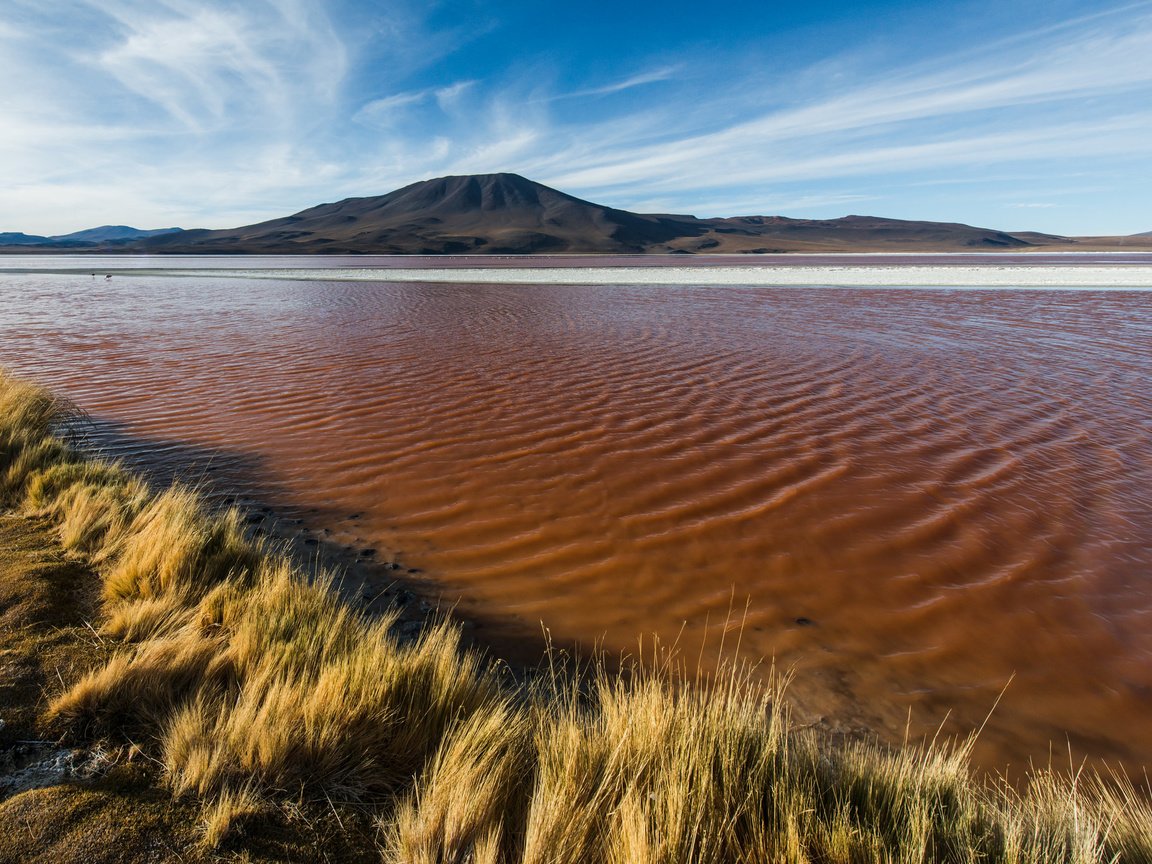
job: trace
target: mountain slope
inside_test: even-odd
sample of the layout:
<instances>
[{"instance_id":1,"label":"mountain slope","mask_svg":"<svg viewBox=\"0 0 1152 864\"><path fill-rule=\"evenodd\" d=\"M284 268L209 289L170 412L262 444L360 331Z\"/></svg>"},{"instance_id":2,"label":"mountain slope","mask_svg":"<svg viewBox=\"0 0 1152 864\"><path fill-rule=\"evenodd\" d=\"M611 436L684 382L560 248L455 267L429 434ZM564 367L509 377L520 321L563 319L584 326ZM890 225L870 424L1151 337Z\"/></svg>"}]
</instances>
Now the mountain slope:
<instances>
[{"instance_id":1,"label":"mountain slope","mask_svg":"<svg viewBox=\"0 0 1152 864\"><path fill-rule=\"evenodd\" d=\"M917 249L930 250L965 250L1026 248L1034 243L1009 233L955 223L924 222L851 215L839 219L821 220L794 219L778 216L751 216L704 220L711 230L707 236L696 242L682 242L676 245L688 251L739 251L746 252L829 251Z\"/></svg>"},{"instance_id":2,"label":"mountain slope","mask_svg":"<svg viewBox=\"0 0 1152 864\"><path fill-rule=\"evenodd\" d=\"M514 174L445 177L418 182L382 196L349 199L313 207L287 217L230 230L185 232L143 241L146 249L164 252L448 254L617 253L828 251L871 249L904 249L943 250L1027 248L1032 242L1004 232L951 223L915 222L860 216L831 220L809 220L756 216L704 220L688 215L636 214L585 201Z\"/></svg>"},{"instance_id":3,"label":"mountain slope","mask_svg":"<svg viewBox=\"0 0 1152 864\"><path fill-rule=\"evenodd\" d=\"M148 249L171 251L256 251L426 253L640 252L682 237L703 235L708 228L691 216L640 215L587 202L511 173L473 176L453 176L415 183L382 196L348 199L311 208L287 217L231 230L190 232L148 241Z\"/></svg>"},{"instance_id":4,"label":"mountain slope","mask_svg":"<svg viewBox=\"0 0 1152 864\"><path fill-rule=\"evenodd\" d=\"M0 244L17 250L83 247L99 251L137 251L153 253L250 254L467 254L598 253L602 254L768 252L931 251L992 251L1079 244L1080 240L1030 232L1006 232L955 223L941 223L854 216L825 220L795 219L779 216L750 216L702 219L687 215L637 214L583 200L512 173L452 176L417 182L381 196L352 198L315 206L283 218L226 230L135 229L124 226L104 226L54 238L37 238L19 234L0 235Z\"/></svg>"}]
</instances>

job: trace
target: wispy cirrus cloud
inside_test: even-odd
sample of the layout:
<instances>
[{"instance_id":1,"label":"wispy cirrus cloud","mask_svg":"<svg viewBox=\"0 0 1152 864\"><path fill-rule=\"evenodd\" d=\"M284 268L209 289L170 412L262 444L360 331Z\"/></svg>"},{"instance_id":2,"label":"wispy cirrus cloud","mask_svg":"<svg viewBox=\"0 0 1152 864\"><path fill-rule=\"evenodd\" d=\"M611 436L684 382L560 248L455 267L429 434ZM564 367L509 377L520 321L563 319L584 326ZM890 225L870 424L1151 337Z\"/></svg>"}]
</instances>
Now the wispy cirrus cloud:
<instances>
[{"instance_id":1,"label":"wispy cirrus cloud","mask_svg":"<svg viewBox=\"0 0 1152 864\"><path fill-rule=\"evenodd\" d=\"M100 2L99 9L117 22L119 33L113 45L95 54L94 65L114 78L121 88L158 107L190 131L201 133L243 120L253 123L290 122L298 109L333 97L345 72L344 47L320 16L300 3L272 2L231 8L171 1L166 3Z\"/></svg>"},{"instance_id":2,"label":"wispy cirrus cloud","mask_svg":"<svg viewBox=\"0 0 1152 864\"><path fill-rule=\"evenodd\" d=\"M57 0L49 10L38 0L9 0L16 12L0 20L0 79L22 83L0 97L0 229L60 233L105 221L221 226L271 217L346 195L376 194L428 176L511 170L614 206L713 215L800 210L792 215L823 215L866 202L887 215L966 216L949 210L968 200L975 222L1022 210L1012 202L1045 201L1050 179L1082 172L1090 177L1068 201L1116 200L1135 213L1152 176L1152 0L1146 0L1016 32L1012 36L899 59L859 47L831 56L815 43L802 53L806 63L733 66L717 47L626 58L607 69L591 44L585 66L558 70L500 40L500 14L461 20L455 0L434 3L301 0ZM1029 208L1038 216L1083 212L1085 207ZM492 40L485 51L467 47L483 37Z\"/></svg>"},{"instance_id":3,"label":"wispy cirrus cloud","mask_svg":"<svg viewBox=\"0 0 1152 864\"><path fill-rule=\"evenodd\" d=\"M1011 174L1010 166L1028 166L1034 178L1100 163L1122 165L1150 158L1146 143L1152 130L1152 64L1152 3L1138 4L1024 32L982 47L887 70L854 70L848 57L821 93L809 84L803 105L765 106L765 82L752 80L724 88L703 80L704 92L678 91L670 101L654 101L648 110L602 119L570 121L553 96L516 85L497 92L479 86L469 93L470 102L457 106L456 127L439 130L434 153L417 141L390 141L373 179L386 185L394 169L406 179L448 173L514 170L574 192L620 206L719 215L795 205L812 208L876 199L876 181L920 185L961 175L958 183L976 184L982 174ZM674 82L671 66L653 73L578 92L608 94L656 80ZM711 122L704 131L688 109L706 104ZM839 182L841 187L804 192L802 186ZM773 93L788 90L787 82L774 81ZM852 190L858 180L868 191Z\"/></svg>"},{"instance_id":4,"label":"wispy cirrus cloud","mask_svg":"<svg viewBox=\"0 0 1152 864\"><path fill-rule=\"evenodd\" d=\"M721 166L747 180L762 181L882 171L894 173L986 160L993 162L1041 157L1141 154L1152 113L1152 17L1142 3L1136 17L1106 22L1074 23L1047 33L1043 41L1029 35L978 54L890 72L797 108L757 113L750 99L732 111L751 118L700 134L594 154L576 164L558 155L550 173L555 181L585 187L714 183L715 172L701 172L698 166ZM996 130L985 134L971 134L982 126ZM1080 103L1070 119L1069 103Z\"/></svg>"},{"instance_id":5,"label":"wispy cirrus cloud","mask_svg":"<svg viewBox=\"0 0 1152 864\"><path fill-rule=\"evenodd\" d=\"M292 165L317 161L307 150L307 139L319 125L332 121L349 56L327 19L321 5L303 0L256 0L250 3L120 0L64 0L51 11L24 0L14 0L21 10L0 33L0 76L29 83L6 98L4 130L0 135L0 182L7 190L0 215L6 224L22 224L27 215L55 209L57 219L109 219L109 203L130 202L146 218L204 209L200 203L216 197L219 189L248 190L258 197L301 181ZM306 180L311 186L324 171L321 159Z\"/></svg>"},{"instance_id":6,"label":"wispy cirrus cloud","mask_svg":"<svg viewBox=\"0 0 1152 864\"><path fill-rule=\"evenodd\" d=\"M672 66L666 66L630 76L621 80L600 86L558 94L548 97L552 102L567 99L602 96L619 93L651 84L668 81L678 73L680 67Z\"/></svg>"},{"instance_id":7,"label":"wispy cirrus cloud","mask_svg":"<svg viewBox=\"0 0 1152 864\"><path fill-rule=\"evenodd\" d=\"M455 110L462 99L474 86L477 82L466 79L449 85L393 94L386 97L375 99L361 106L352 116L353 122L378 128L393 128L407 119L408 110L418 106L435 108L441 112L448 114Z\"/></svg>"}]
</instances>

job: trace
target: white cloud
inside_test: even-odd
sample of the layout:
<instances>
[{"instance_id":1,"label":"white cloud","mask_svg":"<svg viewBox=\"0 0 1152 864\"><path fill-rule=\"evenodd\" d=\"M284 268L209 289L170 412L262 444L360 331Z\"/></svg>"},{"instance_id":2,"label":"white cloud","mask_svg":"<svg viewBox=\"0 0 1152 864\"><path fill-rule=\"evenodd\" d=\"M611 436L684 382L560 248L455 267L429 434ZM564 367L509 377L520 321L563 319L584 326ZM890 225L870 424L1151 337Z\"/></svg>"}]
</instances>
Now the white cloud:
<instances>
[{"instance_id":1,"label":"white cloud","mask_svg":"<svg viewBox=\"0 0 1152 864\"><path fill-rule=\"evenodd\" d=\"M303 0L260 0L251 3L121 0L70 0L68 10L28 12L7 24L0 59L0 76L26 83L7 94L0 140L0 185L14 192L4 195L0 217L4 224L28 225L33 213L56 213L40 223L47 234L87 227L88 202L103 202L103 220L126 221L180 210L202 212L200 202L249 193L255 201L284 196L295 185L315 186L329 169L306 146L317 128L333 125L348 57L318 2Z\"/></svg>"},{"instance_id":2,"label":"white cloud","mask_svg":"<svg viewBox=\"0 0 1152 864\"><path fill-rule=\"evenodd\" d=\"M998 134L953 136L924 143L900 144L886 138L845 148L814 147L808 152L791 150L772 159L755 158L765 142L747 142L742 135L717 134L682 148L678 144L642 149L607 164L598 164L552 176L552 182L569 187L642 185L647 189L705 188L716 183L716 177L738 175L743 182L816 180L831 177L910 173L976 164L1047 159L1069 159L1138 153L1152 134L1152 111L1092 125L1052 123Z\"/></svg>"},{"instance_id":3,"label":"white cloud","mask_svg":"<svg viewBox=\"0 0 1152 864\"><path fill-rule=\"evenodd\" d=\"M708 101L713 115L741 118L700 134L684 134L691 102L663 103L648 111L594 122L564 123L562 113L521 85L490 96L481 86L470 87L456 100L455 125L440 131L436 148L428 148L419 131L380 147L371 176L378 189L432 175L510 170L583 196L634 209L715 214L785 212L790 208L847 207L876 196L841 190L804 192L798 186L842 180L904 177L915 183L944 180L965 169L978 173L1027 165L1039 177L1058 162L1075 172L1096 161L1145 158L1152 127L1152 68L1142 58L1152 53L1152 19L1144 16L1100 18L1021 36L982 51L861 78L856 87L842 84L800 107L765 110L754 86L716 90ZM597 90L608 93L672 75L669 68Z\"/></svg>"},{"instance_id":4,"label":"white cloud","mask_svg":"<svg viewBox=\"0 0 1152 864\"><path fill-rule=\"evenodd\" d=\"M630 90L650 84L667 81L673 78L679 70L677 66L667 66L635 75L616 82L598 87L579 90L550 97L552 101L567 99L608 95Z\"/></svg>"},{"instance_id":5,"label":"white cloud","mask_svg":"<svg viewBox=\"0 0 1152 864\"><path fill-rule=\"evenodd\" d=\"M463 100L476 84L474 80L464 80L445 86L398 93L375 99L363 105L352 117L353 122L381 129L391 129L409 120L409 110L418 106L434 105L441 113L450 114L460 109Z\"/></svg>"},{"instance_id":6,"label":"white cloud","mask_svg":"<svg viewBox=\"0 0 1152 864\"><path fill-rule=\"evenodd\" d=\"M314 111L316 103L333 96L346 68L343 46L314 7L286 0L248 3L240 7L169 0L159 3L143 3L138 0L101 1L92 4L117 21L120 39L100 52L95 62L124 88L155 104L188 129L198 133L237 123L289 122L302 104Z\"/></svg>"},{"instance_id":7,"label":"white cloud","mask_svg":"<svg viewBox=\"0 0 1152 864\"><path fill-rule=\"evenodd\" d=\"M436 102L440 109L444 111L450 111L457 107L462 99L474 86L477 82L470 80L466 80L444 87L437 88L433 91Z\"/></svg>"},{"instance_id":8,"label":"white cloud","mask_svg":"<svg viewBox=\"0 0 1152 864\"><path fill-rule=\"evenodd\" d=\"M23 12L0 21L0 79L22 83L0 95L0 187L15 191L0 198L0 229L60 233L107 221L220 226L279 215L343 195L377 194L426 176L514 170L576 194L626 208L716 215L851 206L875 197L879 177L892 189L1028 174L1033 179L996 200L1045 201L1044 178L1139 164L1152 176L1147 143L1152 133L1152 5L1144 2L1023 33L974 50L885 71L849 56L821 57L809 68L736 78L686 56L679 65L651 65L636 74L558 94L516 58L485 80L466 67L431 65L474 36L465 27L431 33L418 4L367 5L341 29L328 19L335 6L318 0L62 0L49 11L37 0L12 0ZM596 98L629 92L626 114L621 100Z\"/></svg>"},{"instance_id":9,"label":"white cloud","mask_svg":"<svg viewBox=\"0 0 1152 864\"><path fill-rule=\"evenodd\" d=\"M582 187L714 184L716 173L736 172L746 180L796 179L857 172L914 170L950 164L1026 158L1030 155L1068 156L1123 152L1146 153L1146 145L1130 135L1118 140L1102 140L1109 126L1147 128L1144 120L1152 116L1152 98L1147 98L1152 87L1152 20L1143 15L1119 30L1061 28L1046 42L1018 41L1027 46L1027 54L990 52L954 62L894 73L796 109L773 111L703 134L646 145L606 149L575 162L560 155L553 161L567 168L549 172L554 181ZM975 136L964 131L980 114L1030 106L1060 108L1042 117L998 114L990 123L1009 132ZM1101 117L1100 105L1083 104L1106 94L1111 100L1105 111L1128 110L1130 117L1117 123ZM1082 103L1081 118L1070 123L1065 108L1073 99ZM925 123L948 122L943 141L929 140L941 134L938 128L926 129ZM750 114L733 104L731 114ZM1124 97L1124 109L1116 108L1117 97Z\"/></svg>"},{"instance_id":10,"label":"white cloud","mask_svg":"<svg viewBox=\"0 0 1152 864\"><path fill-rule=\"evenodd\" d=\"M391 126L402 118L403 109L426 101L429 91L423 90L413 92L399 93L386 97L373 100L362 106L353 117L353 121L378 127L386 127Z\"/></svg>"}]
</instances>

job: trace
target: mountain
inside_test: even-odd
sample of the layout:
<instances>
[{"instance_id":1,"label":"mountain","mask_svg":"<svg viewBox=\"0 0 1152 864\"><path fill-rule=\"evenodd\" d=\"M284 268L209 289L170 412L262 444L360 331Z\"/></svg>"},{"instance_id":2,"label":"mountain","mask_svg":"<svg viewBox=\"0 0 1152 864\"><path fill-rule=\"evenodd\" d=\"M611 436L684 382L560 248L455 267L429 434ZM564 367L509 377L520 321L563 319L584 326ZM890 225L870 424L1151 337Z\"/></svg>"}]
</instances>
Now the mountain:
<instances>
[{"instance_id":1,"label":"mountain","mask_svg":"<svg viewBox=\"0 0 1152 864\"><path fill-rule=\"evenodd\" d=\"M73 241L91 243L100 243L124 241L129 241L183 231L179 228L171 228L143 230L121 225L107 225L80 231L65 235L57 235L51 238L52 241Z\"/></svg>"},{"instance_id":2,"label":"mountain","mask_svg":"<svg viewBox=\"0 0 1152 864\"><path fill-rule=\"evenodd\" d=\"M22 250L29 249L35 250L48 249L63 249L70 250L95 246L95 243L72 239L68 236L60 237L48 237L37 235L30 235L19 232L0 232L0 247L17 247Z\"/></svg>"},{"instance_id":3,"label":"mountain","mask_svg":"<svg viewBox=\"0 0 1152 864\"><path fill-rule=\"evenodd\" d=\"M0 245L16 251L83 247L92 251L203 254L464 254L605 253L609 254L900 251L987 251L1078 246L1083 238L1068 238L1032 232L1007 232L961 224L901 220L857 215L825 220L796 219L779 216L748 216L701 219L689 215L632 213L587 201L510 173L465 176L452 176L417 182L381 196L354 198L318 205L286 217L231 229L162 229L143 231L125 226L107 226L49 238L12 233L0 235Z\"/></svg>"},{"instance_id":4,"label":"mountain","mask_svg":"<svg viewBox=\"0 0 1152 864\"><path fill-rule=\"evenodd\" d=\"M0 246L22 246L43 244L51 242L49 237L34 235L30 235L19 232L0 232Z\"/></svg>"},{"instance_id":5,"label":"mountain","mask_svg":"<svg viewBox=\"0 0 1152 864\"><path fill-rule=\"evenodd\" d=\"M230 230L199 230L147 239L138 244L149 251L175 253L490 254L843 251L874 249L970 250L1027 248L1034 243L1008 233L952 223L914 222L856 215L832 220L809 220L759 216L707 219L686 215L632 213L589 202L513 174L444 177L418 182L382 196L347 199L310 208L290 216Z\"/></svg>"},{"instance_id":6,"label":"mountain","mask_svg":"<svg viewBox=\"0 0 1152 864\"><path fill-rule=\"evenodd\" d=\"M67 249L94 249L115 245L121 248L135 241L183 231L177 228L143 230L125 226L101 226L64 235L45 236L24 234L19 232L0 232L0 247L29 247L40 250Z\"/></svg>"},{"instance_id":7,"label":"mountain","mask_svg":"<svg viewBox=\"0 0 1152 864\"><path fill-rule=\"evenodd\" d=\"M146 244L151 250L263 252L280 251L339 253L471 253L643 252L680 238L705 234L707 227L691 216L638 215L585 201L511 173L473 176L453 176L418 182L382 196L348 199L307 209L291 216L230 230L185 232L180 235L153 239Z\"/></svg>"},{"instance_id":8,"label":"mountain","mask_svg":"<svg viewBox=\"0 0 1152 864\"><path fill-rule=\"evenodd\" d=\"M902 220L868 216L850 215L839 219L821 220L795 219L779 216L753 216L705 220L712 232L690 251L725 251L758 252L883 250L911 249L936 250L1009 250L1029 247L1035 243L1010 233L960 224Z\"/></svg>"}]
</instances>

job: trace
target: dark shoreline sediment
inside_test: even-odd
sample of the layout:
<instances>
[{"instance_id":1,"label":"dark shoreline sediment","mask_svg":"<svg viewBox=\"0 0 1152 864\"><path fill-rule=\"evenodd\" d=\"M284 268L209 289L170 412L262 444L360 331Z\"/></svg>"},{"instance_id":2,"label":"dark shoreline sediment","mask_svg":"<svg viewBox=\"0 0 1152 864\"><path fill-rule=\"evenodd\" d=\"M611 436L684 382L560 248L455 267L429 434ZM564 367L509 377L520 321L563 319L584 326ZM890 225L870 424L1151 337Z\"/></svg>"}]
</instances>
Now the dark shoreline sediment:
<instances>
[{"instance_id":1,"label":"dark shoreline sediment","mask_svg":"<svg viewBox=\"0 0 1152 864\"><path fill-rule=\"evenodd\" d=\"M1152 860L1152 814L1147 795L1121 780L1036 771L1026 792L973 782L965 743L891 749L854 741L835 742L793 726L777 690L758 686L738 668L703 684L669 660L615 675L591 667L578 684L562 671L526 686L461 645L459 627L437 619L398 639L396 611L367 614L339 595L324 574L302 572L234 509L218 512L188 488L150 489L123 469L83 457L52 433L68 409L39 388L0 375L0 496L6 509L53 531L72 566L86 568L94 621L53 622L54 607L16 624L25 635L90 624L92 641L62 642L59 649L77 658L56 682L33 675L21 699L48 705L42 714L25 706L20 733L62 737L78 752L104 753L108 763L91 773L107 778L142 762L153 767L117 790L117 808L104 822L135 824L148 807L196 808L203 826L201 850L218 843L265 860L292 860L301 847L260 847L261 839L317 804L336 816L360 813L333 849L342 860L431 861L786 861L1131 862ZM63 783L2 795L0 825L28 816L28 802L61 785L71 796L103 781L76 772ZM18 846L0 847L0 860L21 860ZM330 823L297 821L320 833L337 831ZM85 813L72 809L73 828L83 834Z\"/></svg>"}]
</instances>

